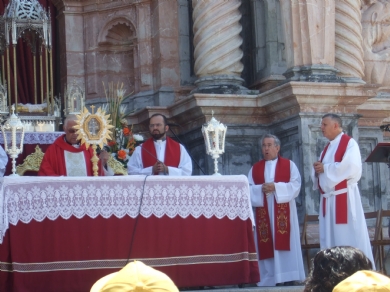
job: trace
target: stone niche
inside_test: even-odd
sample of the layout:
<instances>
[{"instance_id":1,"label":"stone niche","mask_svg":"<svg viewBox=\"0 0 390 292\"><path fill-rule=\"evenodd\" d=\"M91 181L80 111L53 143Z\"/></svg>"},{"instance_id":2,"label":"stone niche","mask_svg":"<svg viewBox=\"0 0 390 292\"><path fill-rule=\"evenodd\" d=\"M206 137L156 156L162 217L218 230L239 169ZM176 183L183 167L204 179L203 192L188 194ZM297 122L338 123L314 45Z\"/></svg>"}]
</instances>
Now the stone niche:
<instances>
[{"instance_id":1,"label":"stone niche","mask_svg":"<svg viewBox=\"0 0 390 292\"><path fill-rule=\"evenodd\" d=\"M91 40L91 45L86 54L86 75L87 79L86 94L88 98L96 97L100 97L104 91L103 82L106 89L109 82L124 84L127 93L134 92L136 84L135 78L137 55L136 47L137 43L136 30L133 23L130 19L132 14L131 8L126 15L99 15L103 21L98 22L105 24L100 28L97 40ZM88 19L92 23L98 20L92 19Z\"/></svg>"}]
</instances>

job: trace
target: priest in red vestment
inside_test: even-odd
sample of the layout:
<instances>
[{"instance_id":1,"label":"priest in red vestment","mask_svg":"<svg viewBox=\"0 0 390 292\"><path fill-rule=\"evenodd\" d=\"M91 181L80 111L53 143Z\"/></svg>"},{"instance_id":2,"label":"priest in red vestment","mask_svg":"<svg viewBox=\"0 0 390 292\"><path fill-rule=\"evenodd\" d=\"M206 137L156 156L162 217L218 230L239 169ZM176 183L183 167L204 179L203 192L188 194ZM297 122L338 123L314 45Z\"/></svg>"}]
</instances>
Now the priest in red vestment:
<instances>
[{"instance_id":1,"label":"priest in red vestment","mask_svg":"<svg viewBox=\"0 0 390 292\"><path fill-rule=\"evenodd\" d=\"M77 119L76 115L70 115L65 119L64 126L64 130L65 134L57 138L52 145L50 145L44 155L38 174L40 176L92 176L93 172L91 159L93 155L93 150L91 146L87 151L84 143L82 146L77 138L76 129L72 128L77 124ZM107 162L110 154L105 151L102 151L99 156L99 176L110 175L114 174L110 168L107 168Z\"/></svg>"},{"instance_id":2,"label":"priest in red vestment","mask_svg":"<svg viewBox=\"0 0 390 292\"><path fill-rule=\"evenodd\" d=\"M321 122L321 129L323 136L329 140L329 142L321 153L318 161L314 162L311 175L313 183L313 190L319 190L321 196L319 212L319 230L320 248L324 249L336 246L351 246L360 249L371 261L375 270L375 261L373 255L366 221L362 204L358 183L362 175L362 162L360 150L358 143L351 137L343 133L342 122L341 117L333 113L328 113L323 116Z\"/></svg>"},{"instance_id":3,"label":"priest in red vestment","mask_svg":"<svg viewBox=\"0 0 390 292\"><path fill-rule=\"evenodd\" d=\"M155 114L151 116L149 123L149 130L152 137L136 148L129 160L128 165L128 174L157 175L185 176L192 174L192 162L190 157L184 146L170 138L166 134L169 129L166 117L161 114Z\"/></svg>"},{"instance_id":4,"label":"priest in red vestment","mask_svg":"<svg viewBox=\"0 0 390 292\"><path fill-rule=\"evenodd\" d=\"M255 214L256 234L255 238L259 261L260 281L257 286L293 285L293 281L303 281L305 277L300 240L300 234L298 218L295 199L299 194L301 185L301 178L298 170L295 164L290 160L284 158L279 155L280 145L279 139L275 136L267 133L262 139L261 143L262 147L263 160L256 163L249 172L248 179L250 186L251 205L255 208Z\"/></svg>"}]
</instances>

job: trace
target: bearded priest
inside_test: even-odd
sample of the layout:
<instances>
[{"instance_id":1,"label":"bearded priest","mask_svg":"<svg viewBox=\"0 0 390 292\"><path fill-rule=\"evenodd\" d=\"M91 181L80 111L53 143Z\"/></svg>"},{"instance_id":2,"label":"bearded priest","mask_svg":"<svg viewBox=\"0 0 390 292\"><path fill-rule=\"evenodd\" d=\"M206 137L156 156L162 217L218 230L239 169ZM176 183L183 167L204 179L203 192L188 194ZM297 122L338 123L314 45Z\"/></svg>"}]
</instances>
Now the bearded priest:
<instances>
[{"instance_id":1,"label":"bearded priest","mask_svg":"<svg viewBox=\"0 0 390 292\"><path fill-rule=\"evenodd\" d=\"M132 175L136 174L145 175L159 175L182 176L190 176L192 173L192 162L190 157L184 146L170 138L165 134L169 131L169 126L167 123L167 119L163 114L156 113L151 116L149 123L149 130L151 138L147 140L141 145L135 148L133 155L130 158L127 166L128 170L128 174Z\"/></svg>"}]
</instances>

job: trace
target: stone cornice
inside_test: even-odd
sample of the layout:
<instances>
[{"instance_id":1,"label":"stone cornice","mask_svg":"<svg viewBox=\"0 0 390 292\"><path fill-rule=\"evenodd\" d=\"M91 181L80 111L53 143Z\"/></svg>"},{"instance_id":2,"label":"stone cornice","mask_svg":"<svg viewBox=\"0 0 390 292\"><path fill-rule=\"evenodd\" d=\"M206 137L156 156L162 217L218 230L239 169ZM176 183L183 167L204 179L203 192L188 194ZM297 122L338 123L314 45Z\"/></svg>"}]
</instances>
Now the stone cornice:
<instances>
[{"instance_id":1,"label":"stone cornice","mask_svg":"<svg viewBox=\"0 0 390 292\"><path fill-rule=\"evenodd\" d=\"M202 125L211 118L213 111L216 118L221 122L227 124L240 124L244 125L257 124L265 125L284 120L292 116L304 113L322 114L332 112L346 115L358 113L358 109L370 99L371 103L366 104L378 109L382 106L374 99L377 87L358 84L328 83L298 82L290 82L258 95L231 95L209 94L193 94L180 100L168 107L148 107L134 115L134 123L146 123L151 114L158 112L165 114L183 127L182 131L186 132ZM386 109L382 115L387 115ZM360 108L359 113L364 110Z\"/></svg>"},{"instance_id":2,"label":"stone cornice","mask_svg":"<svg viewBox=\"0 0 390 292\"><path fill-rule=\"evenodd\" d=\"M389 120L390 116L390 96L382 96L378 95L366 101L365 103L358 107L357 112L362 116L359 120L359 126L370 127L378 127L384 123L389 123L383 120Z\"/></svg>"},{"instance_id":3,"label":"stone cornice","mask_svg":"<svg viewBox=\"0 0 390 292\"><path fill-rule=\"evenodd\" d=\"M61 13L86 13L99 11L100 12L107 10L115 9L137 5L146 5L144 4L150 5L151 0L106 0L102 1L98 0L73 0L69 1L65 0L53 0L53 3L57 9Z\"/></svg>"}]
</instances>

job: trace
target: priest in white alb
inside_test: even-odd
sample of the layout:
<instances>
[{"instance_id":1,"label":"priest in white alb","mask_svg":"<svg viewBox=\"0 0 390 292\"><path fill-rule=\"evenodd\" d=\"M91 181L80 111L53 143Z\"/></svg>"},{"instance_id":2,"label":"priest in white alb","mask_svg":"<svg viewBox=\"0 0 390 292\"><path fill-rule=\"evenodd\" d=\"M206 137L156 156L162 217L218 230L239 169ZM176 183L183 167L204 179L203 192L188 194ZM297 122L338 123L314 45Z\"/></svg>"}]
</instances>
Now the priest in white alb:
<instances>
[{"instance_id":1,"label":"priest in white alb","mask_svg":"<svg viewBox=\"0 0 390 292\"><path fill-rule=\"evenodd\" d=\"M166 117L161 114L155 114L151 116L149 123L149 129L151 137L141 145L136 147L127 165L128 170L128 174L153 175L188 176L192 174L192 162L190 157L184 146L170 138L166 134L169 129Z\"/></svg>"},{"instance_id":2,"label":"priest in white alb","mask_svg":"<svg viewBox=\"0 0 390 292\"><path fill-rule=\"evenodd\" d=\"M64 130L65 134L57 138L52 145L49 146L44 155L38 174L40 176L93 176L93 166L91 159L93 156L93 147L85 148L85 144L81 145L78 139L77 131L74 127L77 123L77 115L68 115L64 122ZM114 175L113 170L106 165L109 157L109 153L103 150L99 155L99 160L98 165L99 169L98 176L107 176Z\"/></svg>"},{"instance_id":3,"label":"priest in white alb","mask_svg":"<svg viewBox=\"0 0 390 292\"><path fill-rule=\"evenodd\" d=\"M321 196L320 200L319 221L319 225L320 245L321 249L337 246L351 246L360 249L371 261L374 267L373 256L359 190L358 183L362 174L362 165L361 156L358 144L354 139L343 133L342 128L342 120L338 115L331 113L322 116L321 128L322 134L330 141L321 153L319 160L314 162L312 170L313 190L319 189Z\"/></svg>"},{"instance_id":4,"label":"priest in white alb","mask_svg":"<svg viewBox=\"0 0 390 292\"><path fill-rule=\"evenodd\" d=\"M301 185L301 177L295 164L290 160L284 158L279 155L280 147L280 141L275 135L267 134L262 137L261 146L264 159L256 163L250 170L248 176L250 187L251 204L255 211L256 234L255 238L258 255L260 275L260 281L257 286L294 285L294 281L303 281L305 277L301 248L299 225L296 206L295 199L299 194Z\"/></svg>"}]
</instances>

